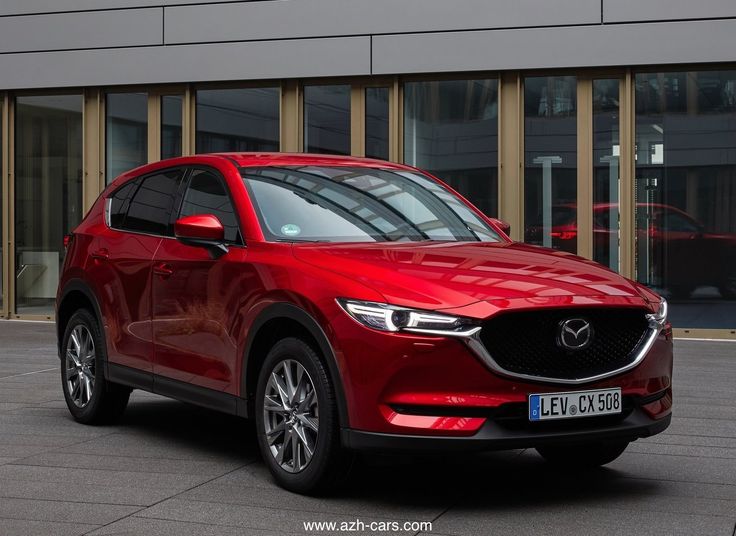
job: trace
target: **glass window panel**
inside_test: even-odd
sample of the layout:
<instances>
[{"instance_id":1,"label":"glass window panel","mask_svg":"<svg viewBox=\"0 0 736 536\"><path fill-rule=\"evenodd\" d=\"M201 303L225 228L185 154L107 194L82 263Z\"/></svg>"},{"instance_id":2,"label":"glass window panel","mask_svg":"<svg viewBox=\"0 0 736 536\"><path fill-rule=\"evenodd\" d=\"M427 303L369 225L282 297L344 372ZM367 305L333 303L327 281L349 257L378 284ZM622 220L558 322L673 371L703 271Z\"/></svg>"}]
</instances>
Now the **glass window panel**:
<instances>
[{"instance_id":1,"label":"glass window panel","mask_svg":"<svg viewBox=\"0 0 736 536\"><path fill-rule=\"evenodd\" d=\"M3 311L4 301L3 293L4 289L4 270L5 262L4 253L3 224L4 220L3 211L3 190L2 186L5 178L0 175L0 311ZM4 129L0 128L0 169L2 169L2 156L3 136L2 138L3 130ZM3 99L0 99L0 126L2 123L2 116L4 107Z\"/></svg>"},{"instance_id":2,"label":"glass window panel","mask_svg":"<svg viewBox=\"0 0 736 536\"><path fill-rule=\"evenodd\" d=\"M106 96L106 178L108 184L118 176L123 173L148 162L148 95L144 93L111 93Z\"/></svg>"},{"instance_id":3,"label":"glass window panel","mask_svg":"<svg viewBox=\"0 0 736 536\"><path fill-rule=\"evenodd\" d=\"M183 97L179 95L166 95L161 97L161 159L178 157L182 155L182 115Z\"/></svg>"},{"instance_id":4,"label":"glass window panel","mask_svg":"<svg viewBox=\"0 0 736 536\"><path fill-rule=\"evenodd\" d=\"M404 159L406 163L425 169L446 182L461 193L487 215L496 216L498 211L498 84L496 79L480 79L476 80L457 80L412 82L404 84Z\"/></svg>"},{"instance_id":5,"label":"glass window panel","mask_svg":"<svg viewBox=\"0 0 736 536\"><path fill-rule=\"evenodd\" d=\"M83 99L81 95L20 96L16 100L15 127L15 186L16 308L18 313L52 315L59 273L64 257L63 236L71 231L82 219L82 115Z\"/></svg>"},{"instance_id":6,"label":"glass window panel","mask_svg":"<svg viewBox=\"0 0 736 536\"><path fill-rule=\"evenodd\" d=\"M200 90L196 91L196 153L259 151L278 151L280 147L280 88L240 88L232 89Z\"/></svg>"},{"instance_id":7,"label":"glass window panel","mask_svg":"<svg viewBox=\"0 0 736 536\"><path fill-rule=\"evenodd\" d=\"M736 70L657 73L641 73L636 75L635 267L637 280L662 293L671 300L670 314L674 327L725 329L736 328Z\"/></svg>"},{"instance_id":8,"label":"glass window panel","mask_svg":"<svg viewBox=\"0 0 736 536\"><path fill-rule=\"evenodd\" d=\"M111 227L119 229L123 227L125 218L129 207L130 201L135 193L140 182L140 178L130 181L115 191L109 198L107 210L108 212L108 222Z\"/></svg>"},{"instance_id":9,"label":"glass window panel","mask_svg":"<svg viewBox=\"0 0 736 536\"><path fill-rule=\"evenodd\" d=\"M241 243L237 220L233 207L225 187L220 179L212 173L204 170L195 170L193 174L183 200L180 212L180 217L202 214L210 214L216 216L222 224L225 230L225 240L230 243Z\"/></svg>"},{"instance_id":10,"label":"glass window panel","mask_svg":"<svg viewBox=\"0 0 736 536\"><path fill-rule=\"evenodd\" d=\"M328 85L324 86L304 86L304 147L306 152L313 153L323 153L349 155L351 151L351 137L350 133L351 123L351 85Z\"/></svg>"},{"instance_id":11,"label":"glass window panel","mask_svg":"<svg viewBox=\"0 0 736 536\"><path fill-rule=\"evenodd\" d=\"M619 79L593 80L593 234L593 259L614 270L619 271L619 163L620 151L619 128Z\"/></svg>"},{"instance_id":12,"label":"glass window panel","mask_svg":"<svg viewBox=\"0 0 736 536\"><path fill-rule=\"evenodd\" d=\"M182 174L181 170L171 170L144 178L130 201L128 209L122 227L126 230L156 235L172 236L173 234L170 223L172 210L175 196Z\"/></svg>"},{"instance_id":13,"label":"glass window panel","mask_svg":"<svg viewBox=\"0 0 736 536\"><path fill-rule=\"evenodd\" d=\"M389 88L385 87L370 87L365 89L365 155L370 158L374 158L388 160L389 156Z\"/></svg>"},{"instance_id":14,"label":"glass window panel","mask_svg":"<svg viewBox=\"0 0 736 536\"><path fill-rule=\"evenodd\" d=\"M340 242L351 241L413 241L436 240L465 241L498 241L499 237L489 226L452 194L437 183L418 173L348 167L325 167L313 166L286 168L246 168L242 174L252 196L257 214L267 235L273 240L311 240Z\"/></svg>"},{"instance_id":15,"label":"glass window panel","mask_svg":"<svg viewBox=\"0 0 736 536\"><path fill-rule=\"evenodd\" d=\"M572 76L527 77L524 82L524 146L525 152L524 193L525 242L577 253L577 145L576 78Z\"/></svg>"}]
</instances>

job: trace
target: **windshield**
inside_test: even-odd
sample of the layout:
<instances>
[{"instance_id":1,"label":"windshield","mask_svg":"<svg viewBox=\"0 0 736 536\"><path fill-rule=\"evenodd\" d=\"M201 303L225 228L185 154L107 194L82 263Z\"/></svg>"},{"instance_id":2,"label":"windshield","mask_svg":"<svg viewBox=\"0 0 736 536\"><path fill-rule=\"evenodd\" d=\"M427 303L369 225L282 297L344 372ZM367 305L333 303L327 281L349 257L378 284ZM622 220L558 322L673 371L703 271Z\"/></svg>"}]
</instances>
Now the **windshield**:
<instances>
[{"instance_id":1,"label":"windshield","mask_svg":"<svg viewBox=\"0 0 736 536\"><path fill-rule=\"evenodd\" d=\"M472 241L501 242L499 235L470 208L436 182L421 174L409 171L354 167L301 166L289 167L242 168L241 172L267 240L288 241L362 242L408 241Z\"/></svg>"}]
</instances>

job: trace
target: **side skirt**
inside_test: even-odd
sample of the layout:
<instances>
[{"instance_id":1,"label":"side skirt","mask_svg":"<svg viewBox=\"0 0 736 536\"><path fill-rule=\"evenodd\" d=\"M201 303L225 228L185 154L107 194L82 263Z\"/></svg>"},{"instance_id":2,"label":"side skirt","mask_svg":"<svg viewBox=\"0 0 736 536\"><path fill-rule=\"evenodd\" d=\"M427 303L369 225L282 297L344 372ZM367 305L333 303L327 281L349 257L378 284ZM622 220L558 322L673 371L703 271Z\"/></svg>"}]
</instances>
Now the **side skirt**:
<instances>
[{"instance_id":1,"label":"side skirt","mask_svg":"<svg viewBox=\"0 0 736 536\"><path fill-rule=\"evenodd\" d=\"M188 403L233 415L248 417L246 400L233 395L195 385L113 363L108 363L107 379L111 382L143 390Z\"/></svg>"}]
</instances>

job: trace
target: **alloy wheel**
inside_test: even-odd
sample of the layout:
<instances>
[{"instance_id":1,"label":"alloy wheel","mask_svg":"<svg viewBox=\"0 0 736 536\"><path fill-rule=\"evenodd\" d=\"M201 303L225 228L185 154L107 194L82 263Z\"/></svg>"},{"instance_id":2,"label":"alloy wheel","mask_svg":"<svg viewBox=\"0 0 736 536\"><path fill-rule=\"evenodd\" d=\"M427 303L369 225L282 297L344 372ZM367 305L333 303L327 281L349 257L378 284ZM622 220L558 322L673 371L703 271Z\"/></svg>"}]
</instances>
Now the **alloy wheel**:
<instances>
[{"instance_id":1,"label":"alloy wheel","mask_svg":"<svg viewBox=\"0 0 736 536\"><path fill-rule=\"evenodd\" d=\"M304 367L296 360L287 359L280 362L273 369L267 383L264 398L264 424L266 439L271 453L278 464L289 473L297 473L305 469L313 457L317 442L319 426L318 400L313 381Z\"/></svg>"},{"instance_id":2,"label":"alloy wheel","mask_svg":"<svg viewBox=\"0 0 736 536\"><path fill-rule=\"evenodd\" d=\"M95 382L95 361L96 355L93 337L89 329L84 324L79 324L72 330L67 343L65 360L67 389L69 396L76 406L81 408L86 406L92 398Z\"/></svg>"}]
</instances>

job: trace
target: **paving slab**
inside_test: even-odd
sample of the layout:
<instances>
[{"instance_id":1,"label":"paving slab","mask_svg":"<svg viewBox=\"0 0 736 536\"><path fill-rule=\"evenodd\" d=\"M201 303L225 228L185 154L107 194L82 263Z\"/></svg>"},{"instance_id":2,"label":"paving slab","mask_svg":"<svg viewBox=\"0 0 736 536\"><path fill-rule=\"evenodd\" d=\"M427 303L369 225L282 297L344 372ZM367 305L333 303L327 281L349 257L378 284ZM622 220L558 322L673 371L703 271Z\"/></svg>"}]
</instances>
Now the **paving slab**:
<instances>
[{"instance_id":1,"label":"paving slab","mask_svg":"<svg viewBox=\"0 0 736 536\"><path fill-rule=\"evenodd\" d=\"M113 426L88 427L71 420L61 393L53 324L0 321L0 535L143 535L212 536L305 534L304 521L432 521L432 529L421 534L440 536L504 534L686 534L736 536L736 343L679 341L675 342L674 411L672 426L663 434L634 442L622 457L601 470L572 474L549 468L533 450L454 456L361 457L348 484L338 492L319 498L298 496L279 489L260 460L252 423L135 390L125 416Z\"/></svg>"}]
</instances>

